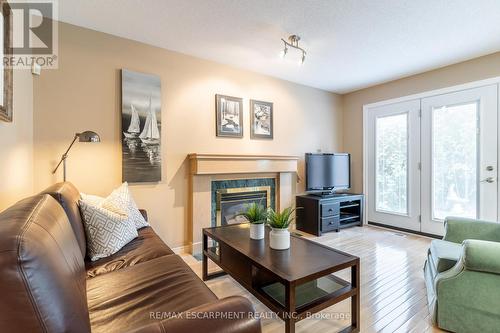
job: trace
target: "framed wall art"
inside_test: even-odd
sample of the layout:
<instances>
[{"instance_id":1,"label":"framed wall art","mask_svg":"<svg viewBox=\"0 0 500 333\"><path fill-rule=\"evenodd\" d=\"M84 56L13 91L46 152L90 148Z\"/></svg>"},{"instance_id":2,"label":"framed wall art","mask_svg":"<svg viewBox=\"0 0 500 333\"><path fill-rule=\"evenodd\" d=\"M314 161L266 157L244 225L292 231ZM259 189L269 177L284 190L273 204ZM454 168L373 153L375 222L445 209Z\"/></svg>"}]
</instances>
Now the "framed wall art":
<instances>
[{"instance_id":1,"label":"framed wall art","mask_svg":"<svg viewBox=\"0 0 500 333\"><path fill-rule=\"evenodd\" d=\"M13 116L12 104L13 88L13 69L4 65L4 57L10 55L12 36L12 16L9 3L5 0L0 0L0 11L3 18L3 25L0 25L0 36L2 48L1 48L0 77L0 120L8 122L12 122Z\"/></svg>"},{"instance_id":2,"label":"framed wall art","mask_svg":"<svg viewBox=\"0 0 500 333\"><path fill-rule=\"evenodd\" d=\"M131 71L123 69L121 74L122 82L122 180L132 183L157 182L161 181L161 169L162 165L161 154L161 84L159 76Z\"/></svg>"},{"instance_id":3,"label":"framed wall art","mask_svg":"<svg viewBox=\"0 0 500 333\"><path fill-rule=\"evenodd\" d=\"M243 138L243 103L242 98L240 98L216 94L216 135L219 137L226 137Z\"/></svg>"},{"instance_id":4,"label":"framed wall art","mask_svg":"<svg viewBox=\"0 0 500 333\"><path fill-rule=\"evenodd\" d=\"M251 131L251 138L256 139L273 139L273 103L261 101L254 100L250 100Z\"/></svg>"}]
</instances>

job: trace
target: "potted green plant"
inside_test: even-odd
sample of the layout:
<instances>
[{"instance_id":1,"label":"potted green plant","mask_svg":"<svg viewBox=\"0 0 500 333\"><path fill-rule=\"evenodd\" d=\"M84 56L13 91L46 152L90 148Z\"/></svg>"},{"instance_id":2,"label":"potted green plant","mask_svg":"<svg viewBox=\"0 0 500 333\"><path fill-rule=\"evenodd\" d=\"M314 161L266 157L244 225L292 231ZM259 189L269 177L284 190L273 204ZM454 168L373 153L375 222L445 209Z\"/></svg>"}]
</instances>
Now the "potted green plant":
<instances>
[{"instance_id":1,"label":"potted green plant","mask_svg":"<svg viewBox=\"0 0 500 333\"><path fill-rule=\"evenodd\" d=\"M286 207L281 213L276 211L271 208L268 211L268 224L272 229L270 233L270 248L278 250L284 250L290 248L290 234L288 228L294 219L293 214L295 210L291 207Z\"/></svg>"},{"instance_id":2,"label":"potted green plant","mask_svg":"<svg viewBox=\"0 0 500 333\"><path fill-rule=\"evenodd\" d=\"M246 207L246 211L238 215L245 217L250 223L250 238L252 239L259 240L264 238L265 230L265 223L267 219L268 213L266 209L262 205L255 203L251 203Z\"/></svg>"}]
</instances>

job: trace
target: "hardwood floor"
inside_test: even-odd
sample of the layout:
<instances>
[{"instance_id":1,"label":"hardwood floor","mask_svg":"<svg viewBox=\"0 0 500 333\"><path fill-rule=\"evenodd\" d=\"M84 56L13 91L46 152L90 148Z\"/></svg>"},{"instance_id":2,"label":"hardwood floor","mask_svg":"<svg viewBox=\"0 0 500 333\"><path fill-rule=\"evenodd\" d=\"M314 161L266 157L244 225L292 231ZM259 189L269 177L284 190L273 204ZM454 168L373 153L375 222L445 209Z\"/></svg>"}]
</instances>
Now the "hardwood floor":
<instances>
[{"instance_id":1,"label":"hardwood floor","mask_svg":"<svg viewBox=\"0 0 500 333\"><path fill-rule=\"evenodd\" d=\"M328 233L321 237L316 237L305 234L305 237L326 245L361 257L361 332L443 332L433 327L430 321L423 275L423 266L430 242L428 238L371 226L365 226L346 229L338 233ZM212 291L220 298L235 295L241 295L250 299L257 310L266 316L262 320L263 332L268 333L284 332L284 322L270 315L267 308L229 276L224 276L207 282ZM319 317L306 319L296 324L296 332L337 332L349 324L350 300L346 300L321 312ZM201 263L188 254L182 257L200 277L201 275ZM348 270L339 272L338 276L348 280L350 276ZM217 269L214 264L211 269Z\"/></svg>"}]
</instances>

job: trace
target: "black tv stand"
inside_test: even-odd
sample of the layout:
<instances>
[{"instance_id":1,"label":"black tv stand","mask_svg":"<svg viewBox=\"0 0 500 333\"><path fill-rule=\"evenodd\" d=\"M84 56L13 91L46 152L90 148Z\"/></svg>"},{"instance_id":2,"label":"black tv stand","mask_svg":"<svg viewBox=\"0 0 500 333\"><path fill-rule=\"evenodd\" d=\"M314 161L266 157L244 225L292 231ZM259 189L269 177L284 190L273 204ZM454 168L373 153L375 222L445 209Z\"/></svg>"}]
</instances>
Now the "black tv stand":
<instances>
[{"instance_id":1,"label":"black tv stand","mask_svg":"<svg viewBox=\"0 0 500 333\"><path fill-rule=\"evenodd\" d=\"M330 194L325 196L318 193L314 194L300 195L296 197L296 207L303 207L296 211L296 229L302 231L319 236L323 233L331 231L338 231L343 228L354 226L362 226L363 216L363 202L364 196L361 194L339 193Z\"/></svg>"}]
</instances>

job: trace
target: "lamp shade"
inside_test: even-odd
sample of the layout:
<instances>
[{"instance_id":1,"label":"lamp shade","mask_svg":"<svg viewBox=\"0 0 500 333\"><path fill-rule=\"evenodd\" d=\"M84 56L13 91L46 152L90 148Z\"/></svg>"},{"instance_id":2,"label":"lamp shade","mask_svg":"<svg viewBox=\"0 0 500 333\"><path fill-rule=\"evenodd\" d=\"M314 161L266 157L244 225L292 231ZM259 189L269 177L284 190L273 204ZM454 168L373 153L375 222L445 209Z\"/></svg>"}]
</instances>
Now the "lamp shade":
<instances>
[{"instance_id":1,"label":"lamp shade","mask_svg":"<svg viewBox=\"0 0 500 333\"><path fill-rule=\"evenodd\" d=\"M92 131L84 131L84 132L77 134L79 138L79 142L92 142L97 143L101 141L100 138L100 136L96 133Z\"/></svg>"}]
</instances>

